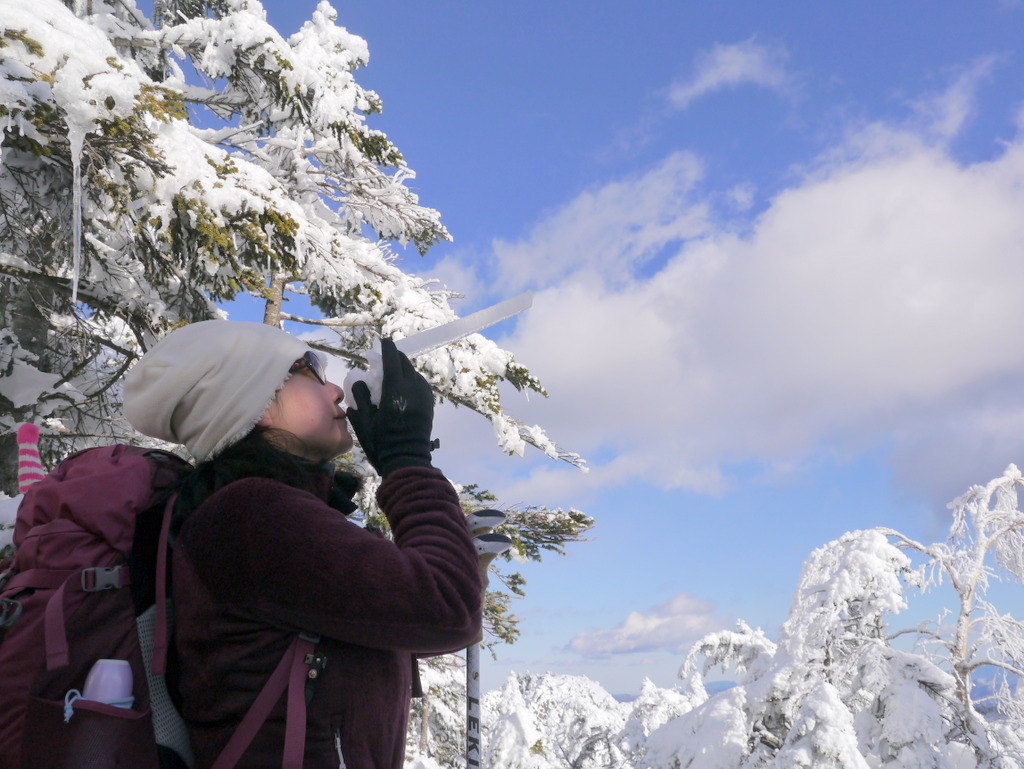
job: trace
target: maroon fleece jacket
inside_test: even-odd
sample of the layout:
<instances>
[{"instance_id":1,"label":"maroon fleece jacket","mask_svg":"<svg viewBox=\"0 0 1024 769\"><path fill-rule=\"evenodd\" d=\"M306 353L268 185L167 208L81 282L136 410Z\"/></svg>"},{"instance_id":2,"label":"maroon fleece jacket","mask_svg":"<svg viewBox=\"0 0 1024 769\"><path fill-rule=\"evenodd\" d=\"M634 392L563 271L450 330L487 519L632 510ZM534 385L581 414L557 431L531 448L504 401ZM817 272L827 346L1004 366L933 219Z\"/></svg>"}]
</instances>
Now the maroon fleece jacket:
<instances>
[{"instance_id":1,"label":"maroon fleece jacket","mask_svg":"<svg viewBox=\"0 0 1024 769\"><path fill-rule=\"evenodd\" d=\"M463 648L475 639L480 629L481 589L477 556L454 490L438 469L413 467L396 470L383 481L376 496L395 533L393 543L349 521L316 494L263 478L242 479L219 489L190 515L179 534L173 557L176 636L183 710L197 757L197 769L210 767L299 630L323 636L317 649L328 656L327 666L315 685L308 710L304 769L338 769L338 744L347 769L400 769L403 763L414 654L435 654ZM275 769L281 766L286 705L283 697L237 767Z\"/></svg>"}]
</instances>

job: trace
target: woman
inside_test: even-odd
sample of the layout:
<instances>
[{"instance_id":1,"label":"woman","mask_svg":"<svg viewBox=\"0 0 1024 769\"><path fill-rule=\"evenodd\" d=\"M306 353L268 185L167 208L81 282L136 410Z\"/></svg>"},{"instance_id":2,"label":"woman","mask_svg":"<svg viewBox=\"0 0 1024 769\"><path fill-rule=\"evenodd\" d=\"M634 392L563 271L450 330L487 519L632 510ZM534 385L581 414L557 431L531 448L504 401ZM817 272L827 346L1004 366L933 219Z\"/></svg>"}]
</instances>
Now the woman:
<instances>
[{"instance_id":1,"label":"woman","mask_svg":"<svg viewBox=\"0 0 1024 769\"><path fill-rule=\"evenodd\" d=\"M298 632L321 636L317 651L326 656L326 665L309 688L304 769L398 769L403 762L408 707L415 676L415 655L443 653L465 647L475 639L480 629L481 586L477 559L454 488L431 463L433 398L428 384L388 339L382 343L384 376L380 407L372 405L365 385L355 387L356 408L342 409L342 389L326 380L320 360L305 344L279 329L256 323L206 321L175 330L146 353L125 380L125 414L142 433L186 446L199 464L184 484L175 517L173 583L182 706L200 769L211 766ZM352 448L351 426L382 481L376 497L393 530L394 542L346 520L358 481L334 472L328 461ZM281 767L286 708L283 697L237 766Z\"/></svg>"}]
</instances>

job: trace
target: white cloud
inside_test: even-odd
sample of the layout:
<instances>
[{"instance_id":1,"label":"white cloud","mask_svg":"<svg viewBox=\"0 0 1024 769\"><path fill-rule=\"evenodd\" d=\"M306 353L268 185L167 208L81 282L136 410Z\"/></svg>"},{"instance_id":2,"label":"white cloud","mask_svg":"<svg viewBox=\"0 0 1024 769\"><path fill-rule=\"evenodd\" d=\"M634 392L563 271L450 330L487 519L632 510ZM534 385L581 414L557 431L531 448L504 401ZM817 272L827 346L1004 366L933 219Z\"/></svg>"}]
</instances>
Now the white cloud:
<instances>
[{"instance_id":1,"label":"white cloud","mask_svg":"<svg viewBox=\"0 0 1024 769\"><path fill-rule=\"evenodd\" d=\"M679 593L666 601L645 611L632 611L617 628L578 633L571 641L569 648L591 658L600 658L615 654L646 652L661 649L679 651L709 632L722 627L723 623L715 618L710 605L685 593Z\"/></svg>"},{"instance_id":2,"label":"white cloud","mask_svg":"<svg viewBox=\"0 0 1024 769\"><path fill-rule=\"evenodd\" d=\"M431 269L431 277L437 280L442 287L456 292L470 302L486 293L485 288L479 283L479 277L471 265L479 258L478 254L462 252L450 255L434 264ZM460 306L464 300L456 296L452 298L452 306L461 316L479 309L471 304L471 309L465 310Z\"/></svg>"},{"instance_id":3,"label":"white cloud","mask_svg":"<svg viewBox=\"0 0 1024 769\"><path fill-rule=\"evenodd\" d=\"M600 274L614 282L617 275L629 275L669 244L701 234L707 227L707 210L704 205L691 203L693 191L703 172L700 164L692 154L679 152L672 154L645 174L612 183L583 193L539 224L525 240L513 243L497 239L492 246L500 268L500 284L510 292L526 285L539 286L550 285L568 274L586 271Z\"/></svg>"},{"instance_id":4,"label":"white cloud","mask_svg":"<svg viewBox=\"0 0 1024 769\"><path fill-rule=\"evenodd\" d=\"M784 67L787 55L783 47L760 44L753 38L735 44L717 44L709 51L698 55L694 74L687 80L673 84L669 90L668 99L672 106L681 110L686 108L699 97L721 89L747 83L777 90L784 89L790 80Z\"/></svg>"},{"instance_id":5,"label":"white cloud","mask_svg":"<svg viewBox=\"0 0 1024 769\"><path fill-rule=\"evenodd\" d=\"M502 490L532 500L538 487L583 499L602 488L642 481L661 487L716 492L724 488L723 468L738 462L786 463L820 447L894 446L902 478L931 492L939 481L957 491L978 480L962 462L960 473L936 479L923 471L928 466L954 466L967 449L997 472L1024 453L1024 435L997 417L1024 391L1024 301L1024 143L1015 143L992 161L966 165L912 135L874 125L800 182L775 197L759 217L743 225L713 219L710 206L687 186L645 222L639 206L620 218L608 209L628 193L646 201L679 175L681 156L674 156L646 176L595 191L543 222L522 242L502 245L501 260L514 253L525 281L535 265L541 286L532 309L504 344L541 377L553 397L513 410L591 460L594 472L584 477L546 465ZM554 263L564 244L593 232L607 249ZM668 246L672 251L654 270L637 255Z\"/></svg>"},{"instance_id":6,"label":"white cloud","mask_svg":"<svg viewBox=\"0 0 1024 769\"><path fill-rule=\"evenodd\" d=\"M997 384L976 392L963 407L939 414L932 414L906 433L893 465L894 476L901 485L920 488L927 481L924 491L935 510L942 510L945 505L966 491L969 483L983 483L1002 474L1009 463L1021 464L1022 456L1022 437L1024 433L1024 406L1021 402L1021 387Z\"/></svg>"},{"instance_id":7,"label":"white cloud","mask_svg":"<svg viewBox=\"0 0 1024 769\"><path fill-rule=\"evenodd\" d=\"M983 81L987 79L998 62L998 57L990 55L978 59L961 72L950 86L940 93L918 101L914 104L920 116L926 121L927 129L941 140L947 141L954 138L974 115L976 108L976 93Z\"/></svg>"},{"instance_id":8,"label":"white cloud","mask_svg":"<svg viewBox=\"0 0 1024 769\"><path fill-rule=\"evenodd\" d=\"M753 183L747 182L741 182L725 192L725 200L731 205L733 209L739 212L748 211L752 206L754 202L756 193L756 187Z\"/></svg>"}]
</instances>

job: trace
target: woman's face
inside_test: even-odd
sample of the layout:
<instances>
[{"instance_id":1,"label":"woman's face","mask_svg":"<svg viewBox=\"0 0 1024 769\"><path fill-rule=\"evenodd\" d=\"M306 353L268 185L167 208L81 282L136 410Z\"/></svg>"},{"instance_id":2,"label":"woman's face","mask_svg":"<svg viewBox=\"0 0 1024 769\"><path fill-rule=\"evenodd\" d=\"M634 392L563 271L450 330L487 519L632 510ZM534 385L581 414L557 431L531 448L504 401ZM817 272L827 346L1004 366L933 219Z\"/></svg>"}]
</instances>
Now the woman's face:
<instances>
[{"instance_id":1,"label":"woman's face","mask_svg":"<svg viewBox=\"0 0 1024 769\"><path fill-rule=\"evenodd\" d=\"M320 462L329 460L352 449L353 441L348 429L344 407L342 389L330 381L323 385L307 367L297 371L287 380L259 422L259 426L283 430L295 436L300 442L298 446L285 448L310 460Z\"/></svg>"}]
</instances>

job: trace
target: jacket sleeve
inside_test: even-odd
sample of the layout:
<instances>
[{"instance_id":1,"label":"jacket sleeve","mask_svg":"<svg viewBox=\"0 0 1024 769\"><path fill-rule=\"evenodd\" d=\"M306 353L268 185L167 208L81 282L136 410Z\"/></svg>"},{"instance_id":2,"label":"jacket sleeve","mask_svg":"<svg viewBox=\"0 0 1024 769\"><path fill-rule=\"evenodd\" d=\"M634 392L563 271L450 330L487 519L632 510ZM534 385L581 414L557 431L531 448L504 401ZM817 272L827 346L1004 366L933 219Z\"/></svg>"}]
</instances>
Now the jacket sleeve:
<instances>
[{"instance_id":1,"label":"jacket sleeve","mask_svg":"<svg viewBox=\"0 0 1024 769\"><path fill-rule=\"evenodd\" d=\"M352 523L312 494L267 479L249 478L229 485L212 496L187 521L177 542L205 585L223 607L276 627L312 632L347 643L376 648L433 654L466 646L476 638L480 628L482 591L476 554L454 489L437 469L409 467L391 473L380 486L377 497L396 535L393 543Z\"/></svg>"}]
</instances>

